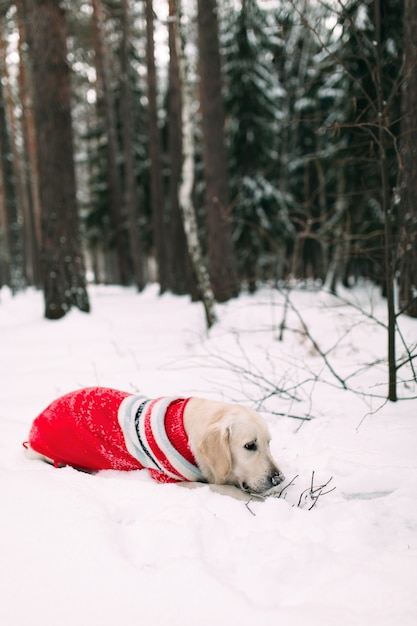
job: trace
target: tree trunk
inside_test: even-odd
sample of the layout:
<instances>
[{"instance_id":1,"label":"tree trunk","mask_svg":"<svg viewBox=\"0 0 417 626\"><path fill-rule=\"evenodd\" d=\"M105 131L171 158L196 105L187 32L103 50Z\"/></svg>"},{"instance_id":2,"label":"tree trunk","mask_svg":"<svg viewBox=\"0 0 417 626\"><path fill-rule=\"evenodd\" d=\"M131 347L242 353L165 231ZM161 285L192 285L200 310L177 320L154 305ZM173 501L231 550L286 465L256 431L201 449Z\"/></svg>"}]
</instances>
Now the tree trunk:
<instances>
[{"instance_id":1,"label":"tree trunk","mask_svg":"<svg viewBox=\"0 0 417 626\"><path fill-rule=\"evenodd\" d=\"M196 289L191 270L191 266L180 206L178 193L181 181L182 164L183 160L181 88L179 61L176 40L176 15L180 19L176 5L176 0L169 0L169 50L170 54L169 67L168 116L168 144L170 168L169 183L171 250L171 288L173 293L180 295L184 294L195 293Z\"/></svg>"},{"instance_id":2,"label":"tree trunk","mask_svg":"<svg viewBox=\"0 0 417 626\"><path fill-rule=\"evenodd\" d=\"M131 40L130 25L131 21L129 0L123 0L123 26L121 84L121 113L125 184L125 204L129 228L129 242L135 282L139 290L143 290L145 285L144 270L144 263L138 227L138 212L139 208L138 193L135 174L134 153L133 106L130 79L130 68L129 64Z\"/></svg>"},{"instance_id":3,"label":"tree trunk","mask_svg":"<svg viewBox=\"0 0 417 626\"><path fill-rule=\"evenodd\" d=\"M333 244L332 257L326 273L325 285L332 294L336 295L339 282L341 281L344 273L344 266L346 262L345 254L347 246L346 237L346 213L347 209L346 194L346 178L344 169L342 168L337 182L335 208L335 213L338 217L337 223L333 228ZM321 235L321 231L319 231L319 236Z\"/></svg>"},{"instance_id":4,"label":"tree trunk","mask_svg":"<svg viewBox=\"0 0 417 626\"><path fill-rule=\"evenodd\" d=\"M146 51L148 75L147 79L149 110L149 131L151 174L151 199L154 241L160 286L160 293L164 293L169 287L169 277L167 260L170 256L167 252L168 239L165 235L163 182L161 162L160 136L158 123L157 104L157 83L154 50L154 31L153 4L152 0L145 0L146 14L146 26L147 38Z\"/></svg>"},{"instance_id":5,"label":"tree trunk","mask_svg":"<svg viewBox=\"0 0 417 626\"><path fill-rule=\"evenodd\" d=\"M216 0L198 0L198 36L201 110L202 116L204 174L206 185L207 241L210 274L213 291L217 301L225 301L237 295L239 291L236 262L234 251L231 226L228 216L229 209L228 172L224 136L224 109L221 91L221 70L218 35L217 6Z\"/></svg>"},{"instance_id":6,"label":"tree trunk","mask_svg":"<svg viewBox=\"0 0 417 626\"><path fill-rule=\"evenodd\" d=\"M7 225L7 216L5 199L4 194L4 185L2 168L0 166L0 289L5 285L10 285L10 268L7 257L7 250L5 236Z\"/></svg>"},{"instance_id":7,"label":"tree trunk","mask_svg":"<svg viewBox=\"0 0 417 626\"><path fill-rule=\"evenodd\" d=\"M413 317L417 317L417 169L417 44L416 40L417 24L417 0L405 0L404 9L404 72L402 102L401 147L402 169L400 173L399 248L399 302L400 310Z\"/></svg>"},{"instance_id":8,"label":"tree trunk","mask_svg":"<svg viewBox=\"0 0 417 626\"><path fill-rule=\"evenodd\" d=\"M97 83L97 97L98 107L102 106L104 115L107 143L107 161L110 216L113 228L120 283L127 286L130 282L129 258L127 252L129 248L123 213L123 200L122 185L118 161L119 150L118 145L114 104L109 83L109 64L107 51L104 38L104 21L101 0L92 0L93 10L93 29Z\"/></svg>"},{"instance_id":9,"label":"tree trunk","mask_svg":"<svg viewBox=\"0 0 417 626\"><path fill-rule=\"evenodd\" d=\"M23 0L15 0L19 35L19 95L22 108L22 119L23 149L25 165L27 193L29 200L29 214L25 217L24 228L26 245L30 251L28 261L32 263L30 278L33 284L40 288L42 284L42 275L40 255L42 235L41 218L41 210L39 194L39 179L33 104L31 98L31 83L30 66L28 62L26 26L24 16Z\"/></svg>"},{"instance_id":10,"label":"tree trunk","mask_svg":"<svg viewBox=\"0 0 417 626\"><path fill-rule=\"evenodd\" d=\"M11 151L14 175L18 222L23 225L19 228L19 246L22 251L22 257L24 277L24 283L32 285L36 284L35 275L36 263L33 233L33 226L32 213L30 208L28 190L25 177L25 173L17 141L19 136L15 111L15 104L13 96L9 74L6 61L6 51L2 36L0 49L2 69L4 80L5 104L10 127L10 135Z\"/></svg>"},{"instance_id":11,"label":"tree trunk","mask_svg":"<svg viewBox=\"0 0 417 626\"><path fill-rule=\"evenodd\" d=\"M217 321L214 309L214 298L210 283L210 279L205 265L199 239L197 221L192 196L194 181L194 137L191 105L192 101L191 88L187 80L185 53L181 45L181 30L180 13L177 5L177 12L174 20L171 14L172 23L174 28L175 42L178 60L182 107L182 129L183 157L181 177L181 184L179 190L179 203L182 213L184 228L186 235L188 249L197 285L204 307L207 325L208 329ZM179 0L174 4L179 5Z\"/></svg>"},{"instance_id":12,"label":"tree trunk","mask_svg":"<svg viewBox=\"0 0 417 626\"><path fill-rule=\"evenodd\" d=\"M56 0L24 0L24 15L27 27L28 48L32 66L34 115L37 138L40 196L42 211L42 250L45 315L49 320L63 317L73 305L86 312L90 311L85 279L85 272L80 239L76 200L76 193L70 101L70 76L66 56L66 27L65 14Z\"/></svg>"},{"instance_id":13,"label":"tree trunk","mask_svg":"<svg viewBox=\"0 0 417 626\"><path fill-rule=\"evenodd\" d=\"M381 203L384 215L384 235L385 273L388 320L388 400L397 401L396 341L395 330L396 321L395 316L394 287L393 229L392 224L392 207L389 195L389 181L385 139L386 126L382 85L383 76L382 71L381 46L381 29L382 25L381 6L381 0L376 0L375 4L376 58L376 66L375 79L377 95L377 113L378 143L381 189Z\"/></svg>"},{"instance_id":14,"label":"tree trunk","mask_svg":"<svg viewBox=\"0 0 417 626\"><path fill-rule=\"evenodd\" d=\"M13 158L13 139L11 135L11 126L8 122L7 107L7 81L3 81L0 85L0 161L2 190L2 197L0 201L3 206L3 225L4 231L3 238L4 254L8 268L7 273L7 281L13 293L25 287L25 279L21 222L19 211L21 205L17 200L15 162ZM3 78L6 74L5 65L5 51L2 45L0 51L0 74ZM0 37L3 43L2 23L0 19Z\"/></svg>"}]
</instances>

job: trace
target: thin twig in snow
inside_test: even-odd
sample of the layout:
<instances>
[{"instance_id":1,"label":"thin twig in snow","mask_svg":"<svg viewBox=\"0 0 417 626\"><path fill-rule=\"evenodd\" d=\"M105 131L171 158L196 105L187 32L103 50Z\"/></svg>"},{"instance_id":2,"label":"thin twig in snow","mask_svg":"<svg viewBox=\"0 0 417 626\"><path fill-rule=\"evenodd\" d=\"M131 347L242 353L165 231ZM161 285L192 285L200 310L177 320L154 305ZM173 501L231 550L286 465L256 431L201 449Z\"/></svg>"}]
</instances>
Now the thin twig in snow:
<instances>
[{"instance_id":1,"label":"thin twig in snow","mask_svg":"<svg viewBox=\"0 0 417 626\"><path fill-rule=\"evenodd\" d=\"M285 417L286 417L298 420L306 421L310 421L315 418L312 416L303 416L292 414L291 414L284 412L268 411L273 415Z\"/></svg>"}]
</instances>

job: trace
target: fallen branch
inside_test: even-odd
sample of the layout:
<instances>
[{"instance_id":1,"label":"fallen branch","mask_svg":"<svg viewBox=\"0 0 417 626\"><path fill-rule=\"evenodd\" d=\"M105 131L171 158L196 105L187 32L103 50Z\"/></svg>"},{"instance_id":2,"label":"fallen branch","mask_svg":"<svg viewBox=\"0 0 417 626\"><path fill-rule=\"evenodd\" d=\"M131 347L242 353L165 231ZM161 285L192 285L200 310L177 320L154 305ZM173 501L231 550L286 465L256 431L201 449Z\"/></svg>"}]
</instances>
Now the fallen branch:
<instances>
[{"instance_id":1,"label":"fallen branch","mask_svg":"<svg viewBox=\"0 0 417 626\"><path fill-rule=\"evenodd\" d=\"M315 418L313 417L315 416L299 416L301 415L290 414L285 412L281 412L269 411L272 415L280 416L298 420L306 421L310 421Z\"/></svg>"},{"instance_id":2,"label":"fallen branch","mask_svg":"<svg viewBox=\"0 0 417 626\"><path fill-rule=\"evenodd\" d=\"M313 470L309 487L301 492L301 493L296 504L292 504L293 507L304 508L308 505L308 510L312 510L317 504L320 497L328 494L335 490L337 487L328 488L334 477L330 477L326 483L316 486L314 483L315 473ZM283 486L276 486L262 494L251 494L250 499L246 502L246 506L252 515L256 515L250 507L250 503L254 501L265 501L267 498L272 497L278 499L286 499L288 489L294 485L299 475L296 475L287 483Z\"/></svg>"},{"instance_id":3,"label":"fallen branch","mask_svg":"<svg viewBox=\"0 0 417 626\"><path fill-rule=\"evenodd\" d=\"M245 504L246 507L250 513L254 516L256 516L256 515L252 509L251 509L249 505L253 500L253 498L250 498Z\"/></svg>"},{"instance_id":4,"label":"fallen branch","mask_svg":"<svg viewBox=\"0 0 417 626\"><path fill-rule=\"evenodd\" d=\"M335 490L336 488L335 486L327 491L322 491L327 487L333 478L331 477L325 484L318 487L314 487L314 472L313 470L310 487L302 492L297 505L299 508L303 508L303 504L310 498L313 502L308 510L311 510L316 505L318 500L320 496L325 495Z\"/></svg>"}]
</instances>

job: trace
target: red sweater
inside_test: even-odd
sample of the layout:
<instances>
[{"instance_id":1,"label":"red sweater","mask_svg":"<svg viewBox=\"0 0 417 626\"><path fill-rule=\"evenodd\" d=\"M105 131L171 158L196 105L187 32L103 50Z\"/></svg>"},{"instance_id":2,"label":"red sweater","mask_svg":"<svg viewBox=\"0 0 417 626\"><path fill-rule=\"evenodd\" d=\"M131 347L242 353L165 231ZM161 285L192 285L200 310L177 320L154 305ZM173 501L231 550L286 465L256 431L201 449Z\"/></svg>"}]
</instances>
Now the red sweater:
<instances>
[{"instance_id":1,"label":"red sweater","mask_svg":"<svg viewBox=\"0 0 417 626\"><path fill-rule=\"evenodd\" d=\"M183 424L183 412L188 399L164 398L150 400L141 395L135 395L113 389L94 387L72 392L54 401L34 420L29 436L30 447L37 452L53 460L55 464L70 465L77 468L92 471L107 469L128 470L148 468L154 478L162 482L172 482L182 480L203 480L188 444L188 440Z\"/></svg>"}]
</instances>

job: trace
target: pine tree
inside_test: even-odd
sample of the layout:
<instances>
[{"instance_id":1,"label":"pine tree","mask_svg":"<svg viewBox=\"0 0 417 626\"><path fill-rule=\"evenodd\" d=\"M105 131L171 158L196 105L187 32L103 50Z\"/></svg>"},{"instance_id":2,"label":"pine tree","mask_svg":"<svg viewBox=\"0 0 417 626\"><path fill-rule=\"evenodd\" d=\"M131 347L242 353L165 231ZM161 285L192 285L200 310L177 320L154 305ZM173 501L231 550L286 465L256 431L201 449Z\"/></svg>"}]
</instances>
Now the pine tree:
<instances>
[{"instance_id":1,"label":"pine tree","mask_svg":"<svg viewBox=\"0 0 417 626\"><path fill-rule=\"evenodd\" d=\"M350 196L348 213L351 263L360 275L369 277L386 288L384 258L384 227L387 211L392 201L391 191L396 185L398 162L395 138L399 132L400 106L399 75L401 63L401 3L397 0L371 0L366 3L354 2L339 15L341 31L339 46L335 50L343 76L343 90L345 94L339 131L344 141L343 147L339 144L338 158L343 161L347 187ZM377 29L376 16L380 9L381 27Z\"/></svg>"},{"instance_id":2,"label":"pine tree","mask_svg":"<svg viewBox=\"0 0 417 626\"><path fill-rule=\"evenodd\" d=\"M253 291L262 266L270 262L270 256L275 257L279 244L292 237L293 228L288 218L287 206L288 198L277 185L279 177L277 169L279 128L282 118L280 113L283 91L278 81L274 65L274 51L281 42L276 33L276 25L270 12L259 7L256 0L243 0L239 11L230 11L226 14L223 41L226 62L225 73L227 78L226 97L226 107L228 119L228 145L232 195L234 234L241 274L247 282L249 289Z\"/></svg>"},{"instance_id":3,"label":"pine tree","mask_svg":"<svg viewBox=\"0 0 417 626\"><path fill-rule=\"evenodd\" d=\"M306 1L302 4L292 3L282 6L277 15L277 24L281 33L282 41L275 54L275 64L281 84L286 87L282 102L283 122L280 129L279 174L280 188L290 194L291 200L290 217L296 232L289 262L289 273L293 278L323 280L326 276L331 238L331 232L336 230L341 234L342 206L335 202L335 197L343 187L343 174L331 163L334 156L334 139L327 127L337 123L341 98L340 73L330 52L333 36L328 24L329 8Z\"/></svg>"}]
</instances>

